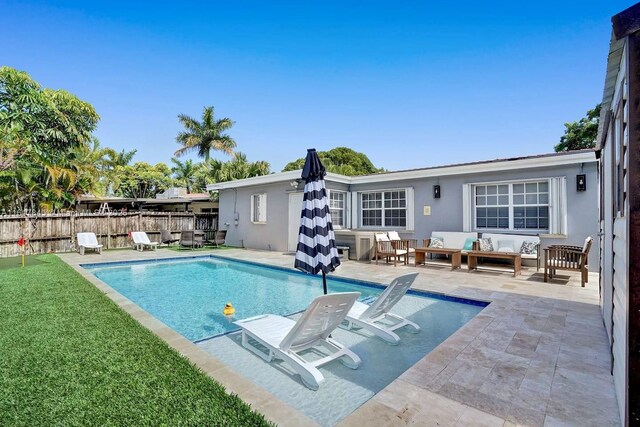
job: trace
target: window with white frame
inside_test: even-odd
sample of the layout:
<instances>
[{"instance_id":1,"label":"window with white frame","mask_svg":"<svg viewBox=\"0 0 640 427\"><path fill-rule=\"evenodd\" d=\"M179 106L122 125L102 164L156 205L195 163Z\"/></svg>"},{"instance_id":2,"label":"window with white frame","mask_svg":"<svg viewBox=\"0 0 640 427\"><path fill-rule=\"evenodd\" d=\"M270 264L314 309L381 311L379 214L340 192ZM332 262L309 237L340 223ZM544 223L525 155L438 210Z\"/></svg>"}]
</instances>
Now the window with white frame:
<instances>
[{"instance_id":1,"label":"window with white frame","mask_svg":"<svg viewBox=\"0 0 640 427\"><path fill-rule=\"evenodd\" d=\"M267 219L266 212L266 208L267 196L265 192L260 194L255 194L251 196L251 221L254 223L266 223Z\"/></svg>"},{"instance_id":2,"label":"window with white frame","mask_svg":"<svg viewBox=\"0 0 640 427\"><path fill-rule=\"evenodd\" d=\"M336 228L344 228L346 225L345 217L346 209L346 192L331 190L329 192L330 212L333 226Z\"/></svg>"},{"instance_id":3,"label":"window with white frame","mask_svg":"<svg viewBox=\"0 0 640 427\"><path fill-rule=\"evenodd\" d=\"M474 199L475 228L479 230L487 230L497 229L502 230L525 231L548 232L550 227L549 180L502 183L480 184L473 185Z\"/></svg>"},{"instance_id":4,"label":"window with white frame","mask_svg":"<svg viewBox=\"0 0 640 427\"><path fill-rule=\"evenodd\" d=\"M361 222L363 227L399 227L406 228L407 224L407 191L403 189L396 190L365 192L361 193L360 203L361 209Z\"/></svg>"}]
</instances>

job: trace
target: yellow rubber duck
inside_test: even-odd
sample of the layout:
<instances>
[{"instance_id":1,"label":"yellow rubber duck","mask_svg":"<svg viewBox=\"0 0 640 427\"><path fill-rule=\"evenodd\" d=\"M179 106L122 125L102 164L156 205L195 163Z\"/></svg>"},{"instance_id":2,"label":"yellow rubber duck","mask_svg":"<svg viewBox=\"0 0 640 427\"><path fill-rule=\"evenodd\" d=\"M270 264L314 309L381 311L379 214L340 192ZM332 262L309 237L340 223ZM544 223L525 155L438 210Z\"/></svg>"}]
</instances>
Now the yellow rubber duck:
<instances>
[{"instance_id":1,"label":"yellow rubber duck","mask_svg":"<svg viewBox=\"0 0 640 427\"><path fill-rule=\"evenodd\" d=\"M223 311L223 315L228 316L235 314L235 309L231 303L229 302L227 303L226 303L224 308Z\"/></svg>"}]
</instances>

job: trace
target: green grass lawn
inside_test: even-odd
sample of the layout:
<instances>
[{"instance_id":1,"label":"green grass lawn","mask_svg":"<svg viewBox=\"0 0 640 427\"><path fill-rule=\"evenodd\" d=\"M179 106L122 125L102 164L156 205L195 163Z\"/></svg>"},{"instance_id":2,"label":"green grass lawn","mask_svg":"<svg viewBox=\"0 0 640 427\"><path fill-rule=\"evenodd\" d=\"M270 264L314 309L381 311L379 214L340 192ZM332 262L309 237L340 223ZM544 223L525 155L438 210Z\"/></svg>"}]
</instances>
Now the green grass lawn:
<instances>
[{"instance_id":1,"label":"green grass lawn","mask_svg":"<svg viewBox=\"0 0 640 427\"><path fill-rule=\"evenodd\" d=\"M54 255L28 256L26 268L22 269L18 258L0 261L0 426L17 425L136 425L233 425L252 426L269 425L262 416L254 412L236 396L227 394L224 389L130 317L92 285Z\"/></svg>"}]
</instances>

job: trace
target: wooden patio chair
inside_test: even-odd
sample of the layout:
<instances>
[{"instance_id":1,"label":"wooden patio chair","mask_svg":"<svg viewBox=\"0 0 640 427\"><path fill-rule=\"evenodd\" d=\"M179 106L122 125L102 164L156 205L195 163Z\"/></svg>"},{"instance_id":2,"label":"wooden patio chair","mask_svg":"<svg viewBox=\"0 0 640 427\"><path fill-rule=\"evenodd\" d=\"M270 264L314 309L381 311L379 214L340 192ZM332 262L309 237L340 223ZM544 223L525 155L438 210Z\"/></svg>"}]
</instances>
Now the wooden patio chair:
<instances>
[{"instance_id":1,"label":"wooden patio chair","mask_svg":"<svg viewBox=\"0 0 640 427\"><path fill-rule=\"evenodd\" d=\"M397 231L389 231L387 234L392 243L393 246L400 249L407 249L409 257L415 256L415 249L417 246L417 239L402 239Z\"/></svg>"},{"instance_id":2,"label":"wooden patio chair","mask_svg":"<svg viewBox=\"0 0 640 427\"><path fill-rule=\"evenodd\" d=\"M378 260L382 257L386 259L386 262L389 262L390 258L393 258L394 264L394 268L397 264L397 260L403 258L403 263L408 265L408 250L405 244L398 244L398 241L394 244L385 233L375 233L375 252L376 264L378 264Z\"/></svg>"},{"instance_id":3,"label":"wooden patio chair","mask_svg":"<svg viewBox=\"0 0 640 427\"><path fill-rule=\"evenodd\" d=\"M588 281L588 255L592 245L593 238L590 236L585 239L584 246L555 245L545 248L545 262L544 281L547 282L549 278L553 278L557 270L579 271L581 274L581 285L583 288Z\"/></svg>"}]
</instances>

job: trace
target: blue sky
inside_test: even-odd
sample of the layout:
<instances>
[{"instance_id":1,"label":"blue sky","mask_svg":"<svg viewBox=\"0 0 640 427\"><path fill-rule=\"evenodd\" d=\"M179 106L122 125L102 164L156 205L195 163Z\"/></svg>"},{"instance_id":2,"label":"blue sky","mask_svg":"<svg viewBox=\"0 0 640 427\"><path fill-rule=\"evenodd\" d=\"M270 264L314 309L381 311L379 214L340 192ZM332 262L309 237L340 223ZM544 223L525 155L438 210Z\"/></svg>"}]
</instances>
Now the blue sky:
<instances>
[{"instance_id":1,"label":"blue sky","mask_svg":"<svg viewBox=\"0 0 640 427\"><path fill-rule=\"evenodd\" d=\"M325 150L341 145L366 153L376 166L393 170L551 152L567 122L578 119L601 100L611 26L610 17L634 3L625 1L455 2L438 1L396 2L252 2L203 2L185 5L174 2L64 2L0 1L0 63L24 70L45 87L65 89L93 104L102 118L97 133L103 145L119 149L138 149L136 160L167 163L177 147L175 137L180 128L176 116L180 113L198 117L205 105L215 105L217 114L236 121L230 133L250 160L267 160L277 172L288 162L305 155L307 147Z\"/></svg>"}]
</instances>

